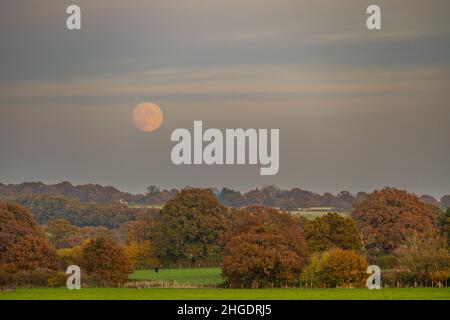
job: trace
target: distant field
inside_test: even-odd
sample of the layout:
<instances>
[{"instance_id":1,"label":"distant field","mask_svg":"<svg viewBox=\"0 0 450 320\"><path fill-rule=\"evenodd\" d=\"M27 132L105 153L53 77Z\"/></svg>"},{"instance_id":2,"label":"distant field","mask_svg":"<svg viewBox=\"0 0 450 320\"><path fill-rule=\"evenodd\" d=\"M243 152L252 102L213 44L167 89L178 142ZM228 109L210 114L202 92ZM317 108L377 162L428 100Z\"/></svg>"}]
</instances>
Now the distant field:
<instances>
[{"instance_id":1,"label":"distant field","mask_svg":"<svg viewBox=\"0 0 450 320\"><path fill-rule=\"evenodd\" d=\"M357 289L161 289L157 288L153 289L130 289L108 288L96 288L94 289L68 290L69 289L20 289L10 292L0 293L0 300L190 300L194 299L205 300L230 300L234 299L241 300L257 299L278 300L450 300L450 288L383 289L379 290Z\"/></svg>"},{"instance_id":2,"label":"distant field","mask_svg":"<svg viewBox=\"0 0 450 320\"><path fill-rule=\"evenodd\" d=\"M131 204L127 206L129 207L128 208L138 209L141 208L145 208L152 209L150 208L158 209L162 209L163 205L153 205L137 204Z\"/></svg>"},{"instance_id":3,"label":"distant field","mask_svg":"<svg viewBox=\"0 0 450 320\"><path fill-rule=\"evenodd\" d=\"M302 210L290 211L291 214L296 215L301 215L309 220L311 220L321 216L325 215L330 212L334 212L332 208L318 207L313 210ZM138 204L129 204L128 207L133 209L144 208L162 209L163 205ZM345 217L349 217L351 213L347 212L338 212L338 214Z\"/></svg>"},{"instance_id":4,"label":"distant field","mask_svg":"<svg viewBox=\"0 0 450 320\"><path fill-rule=\"evenodd\" d=\"M304 217L309 220L316 219L314 218L320 217L330 212L326 211L308 211L304 210L306 211L291 211L290 213L294 215L300 215ZM345 217L349 217L351 213L347 212L339 212L338 214Z\"/></svg>"},{"instance_id":5,"label":"distant field","mask_svg":"<svg viewBox=\"0 0 450 320\"><path fill-rule=\"evenodd\" d=\"M216 285L222 283L222 279L220 275L221 269L217 267L213 268L189 268L175 269L177 268L169 269L159 269L159 272L157 273L153 270L138 270L133 273L129 278L136 280L145 280L162 281L193 284L208 285Z\"/></svg>"}]
</instances>

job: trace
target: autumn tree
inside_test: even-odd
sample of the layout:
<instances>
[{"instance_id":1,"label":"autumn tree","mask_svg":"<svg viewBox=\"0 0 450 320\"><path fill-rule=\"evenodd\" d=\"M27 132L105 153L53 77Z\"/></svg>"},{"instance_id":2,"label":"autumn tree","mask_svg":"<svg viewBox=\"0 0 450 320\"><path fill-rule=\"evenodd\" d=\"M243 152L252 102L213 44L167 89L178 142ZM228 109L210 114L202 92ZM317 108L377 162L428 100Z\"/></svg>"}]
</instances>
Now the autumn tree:
<instances>
[{"instance_id":1,"label":"autumn tree","mask_svg":"<svg viewBox=\"0 0 450 320\"><path fill-rule=\"evenodd\" d=\"M439 228L441 231L442 236L447 239L448 246L450 247L450 209L449 207L446 211L441 213L438 220L438 224Z\"/></svg>"},{"instance_id":2,"label":"autumn tree","mask_svg":"<svg viewBox=\"0 0 450 320\"><path fill-rule=\"evenodd\" d=\"M160 266L160 262L156 254L154 244L151 240L143 240L145 241L134 242L136 241L131 242L124 246L124 249L130 260L133 266L133 269L142 269L155 268Z\"/></svg>"},{"instance_id":3,"label":"autumn tree","mask_svg":"<svg viewBox=\"0 0 450 320\"><path fill-rule=\"evenodd\" d=\"M122 238L125 243L138 242L151 240L155 240L154 239L155 230L159 214L159 210L155 209L149 209L138 216L136 220L127 222L121 225L120 229L120 233Z\"/></svg>"},{"instance_id":4,"label":"autumn tree","mask_svg":"<svg viewBox=\"0 0 450 320\"><path fill-rule=\"evenodd\" d=\"M222 266L222 275L227 283L233 286L255 287L280 286L297 280L306 260L307 252L307 245L301 228L297 220L289 215L270 208L259 206L254 206L235 211L233 218L234 222L231 231L223 239L225 245Z\"/></svg>"},{"instance_id":5,"label":"autumn tree","mask_svg":"<svg viewBox=\"0 0 450 320\"><path fill-rule=\"evenodd\" d=\"M56 248L65 248L74 246L80 242L79 235L79 227L71 224L67 220L63 219L57 219L53 220L50 220L45 227L45 231L49 237L50 241L54 244Z\"/></svg>"},{"instance_id":6,"label":"autumn tree","mask_svg":"<svg viewBox=\"0 0 450 320\"><path fill-rule=\"evenodd\" d=\"M118 284L124 283L128 279L128 275L133 271L131 263L123 248L109 238L97 237L99 238L94 238L88 241L82 246L81 259L81 266L88 274L92 274L100 277L107 282Z\"/></svg>"},{"instance_id":7,"label":"autumn tree","mask_svg":"<svg viewBox=\"0 0 450 320\"><path fill-rule=\"evenodd\" d=\"M137 220L124 223L121 227L120 230L121 239L125 244L124 248L132 263L134 269L154 268L160 266L160 261L155 250L154 237L157 215L159 215L159 210L153 209L140 215Z\"/></svg>"},{"instance_id":8,"label":"autumn tree","mask_svg":"<svg viewBox=\"0 0 450 320\"><path fill-rule=\"evenodd\" d=\"M135 220L138 215L146 209L136 208L130 208L125 205L118 203L85 203L75 198L71 198L62 196L42 195L36 195L32 196L23 196L16 199L16 202L30 210L38 223L45 224L51 220L64 219L72 224L80 227L87 226L101 226L109 228L116 228L126 221Z\"/></svg>"},{"instance_id":9,"label":"autumn tree","mask_svg":"<svg viewBox=\"0 0 450 320\"><path fill-rule=\"evenodd\" d=\"M355 222L349 218L343 217L336 213L329 213L310 221L305 221L304 228L305 235L310 251L314 252L317 251L325 251L333 248L350 249L360 250L361 246L361 238Z\"/></svg>"},{"instance_id":10,"label":"autumn tree","mask_svg":"<svg viewBox=\"0 0 450 320\"><path fill-rule=\"evenodd\" d=\"M437 273L446 274L450 278L450 256L447 245L446 239L438 236L430 237L422 235L417 233L413 233L406 238L403 244L394 251L402 266L406 266L416 279L420 282L428 279L432 280Z\"/></svg>"},{"instance_id":11,"label":"autumn tree","mask_svg":"<svg viewBox=\"0 0 450 320\"><path fill-rule=\"evenodd\" d=\"M301 277L303 281L318 287L363 287L368 276L366 272L368 264L365 258L353 250L343 250L339 248L313 254Z\"/></svg>"},{"instance_id":12,"label":"autumn tree","mask_svg":"<svg viewBox=\"0 0 450 320\"><path fill-rule=\"evenodd\" d=\"M437 218L431 207L418 199L415 195L393 188L386 188L375 192L368 195L366 199L358 203L355 208L353 215L360 228L365 246L371 250L390 252L400 246L404 239L405 235L415 232L425 235L436 234L437 230L436 222Z\"/></svg>"},{"instance_id":13,"label":"autumn tree","mask_svg":"<svg viewBox=\"0 0 450 320\"><path fill-rule=\"evenodd\" d=\"M159 220L155 229L155 244L159 256L174 262L183 261L195 262L198 261L211 261L216 262L220 260L221 248L219 244L219 238L223 232L227 230L229 224L228 209L219 203L215 195L209 189L187 188L179 193L175 198L167 202L160 212Z\"/></svg>"},{"instance_id":14,"label":"autumn tree","mask_svg":"<svg viewBox=\"0 0 450 320\"><path fill-rule=\"evenodd\" d=\"M58 258L55 249L46 238L42 230L33 218L30 212L24 208L14 203L0 201L0 265L7 269L12 271L27 270L32 270L38 268L57 269L58 265Z\"/></svg>"},{"instance_id":15,"label":"autumn tree","mask_svg":"<svg viewBox=\"0 0 450 320\"><path fill-rule=\"evenodd\" d=\"M444 207L442 208L446 209L450 208L450 195L443 195L445 196L441 197L440 201L441 207Z\"/></svg>"},{"instance_id":16,"label":"autumn tree","mask_svg":"<svg viewBox=\"0 0 450 320\"><path fill-rule=\"evenodd\" d=\"M419 197L420 200L425 203L433 206L438 207L440 206L440 202L435 198L433 196L427 195L423 195Z\"/></svg>"},{"instance_id":17,"label":"autumn tree","mask_svg":"<svg viewBox=\"0 0 450 320\"><path fill-rule=\"evenodd\" d=\"M70 248L66 248L58 249L57 252L60 258L62 268L66 270L68 266L73 265L81 265L82 263L82 246L80 245L76 245ZM88 240L86 240L86 244Z\"/></svg>"},{"instance_id":18,"label":"autumn tree","mask_svg":"<svg viewBox=\"0 0 450 320\"><path fill-rule=\"evenodd\" d=\"M332 249L328 254L322 269L322 278L325 284L331 287L363 287L368 276L366 272L368 264L365 258L357 253L356 251L352 250Z\"/></svg>"},{"instance_id":19,"label":"autumn tree","mask_svg":"<svg viewBox=\"0 0 450 320\"><path fill-rule=\"evenodd\" d=\"M56 219L54 220L49 220L45 227L45 231L50 240L55 246L58 249L66 248L70 248L81 245L84 240L97 237L108 237L112 238L116 235L116 231L107 228L102 226L91 226L79 227L70 223L70 222L64 219Z\"/></svg>"}]
</instances>

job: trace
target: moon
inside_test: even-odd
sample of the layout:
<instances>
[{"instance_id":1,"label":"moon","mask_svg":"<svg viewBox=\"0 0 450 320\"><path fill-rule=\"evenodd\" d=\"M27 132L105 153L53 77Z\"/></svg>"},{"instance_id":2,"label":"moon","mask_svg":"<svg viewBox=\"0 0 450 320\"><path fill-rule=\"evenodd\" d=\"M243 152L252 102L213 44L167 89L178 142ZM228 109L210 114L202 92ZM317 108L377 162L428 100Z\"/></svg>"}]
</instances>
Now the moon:
<instances>
[{"instance_id":1,"label":"moon","mask_svg":"<svg viewBox=\"0 0 450 320\"><path fill-rule=\"evenodd\" d=\"M133 111L132 115L132 119L135 126L138 129L145 132L152 132L158 129L161 125L163 121L163 114L159 106L153 103L148 102L142 103L136 106Z\"/></svg>"}]
</instances>

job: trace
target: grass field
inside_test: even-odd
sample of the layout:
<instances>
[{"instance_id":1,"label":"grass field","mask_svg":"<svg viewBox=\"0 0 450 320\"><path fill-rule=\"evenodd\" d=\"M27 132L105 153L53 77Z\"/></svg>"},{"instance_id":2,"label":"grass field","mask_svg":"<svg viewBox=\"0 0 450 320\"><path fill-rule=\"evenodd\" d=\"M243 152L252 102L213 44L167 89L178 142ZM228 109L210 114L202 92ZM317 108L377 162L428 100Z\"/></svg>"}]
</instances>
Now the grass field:
<instances>
[{"instance_id":1,"label":"grass field","mask_svg":"<svg viewBox=\"0 0 450 320\"><path fill-rule=\"evenodd\" d=\"M139 209L143 208L144 209L162 209L163 205L154 205L136 204L132 204L128 205L128 208Z\"/></svg>"},{"instance_id":2,"label":"grass field","mask_svg":"<svg viewBox=\"0 0 450 320\"><path fill-rule=\"evenodd\" d=\"M177 300L233 300L256 300L260 299L275 300L366 300L370 299L393 300L450 300L450 288L441 289L435 288L391 289L374 290L362 289L230 289L210 289L154 288L146 289L102 288L88 288L79 290L57 289L41 289L19 289L8 292L0 292L0 300L168 300L172 299ZM181 284L212 285L220 284L222 280L220 276L220 268L210 268L170 269L160 269L158 273L153 270L139 270L131 275L131 279L176 282Z\"/></svg>"},{"instance_id":3,"label":"grass field","mask_svg":"<svg viewBox=\"0 0 450 320\"><path fill-rule=\"evenodd\" d=\"M383 289L379 290L356 289L237 289L138 289L98 288L92 289L71 290L65 289L20 289L10 292L4 292L0 293L0 300L172 300L190 300L194 299L205 300L257 300L261 299L274 300L450 300L450 288Z\"/></svg>"},{"instance_id":4,"label":"grass field","mask_svg":"<svg viewBox=\"0 0 450 320\"><path fill-rule=\"evenodd\" d=\"M291 211L289 212L293 215L300 215L304 217L309 220L312 220L316 218L320 217L330 212L328 211L305 211L301 210L303 211ZM345 217L349 217L350 215L350 213L346 212L339 212L338 214Z\"/></svg>"},{"instance_id":5,"label":"grass field","mask_svg":"<svg viewBox=\"0 0 450 320\"><path fill-rule=\"evenodd\" d=\"M213 268L199 268L165 269L160 269L157 273L153 270L137 270L129 277L134 280L146 280L161 281L174 282L186 284L207 285L216 285L222 283L222 279L220 275L221 269L217 267Z\"/></svg>"}]
</instances>

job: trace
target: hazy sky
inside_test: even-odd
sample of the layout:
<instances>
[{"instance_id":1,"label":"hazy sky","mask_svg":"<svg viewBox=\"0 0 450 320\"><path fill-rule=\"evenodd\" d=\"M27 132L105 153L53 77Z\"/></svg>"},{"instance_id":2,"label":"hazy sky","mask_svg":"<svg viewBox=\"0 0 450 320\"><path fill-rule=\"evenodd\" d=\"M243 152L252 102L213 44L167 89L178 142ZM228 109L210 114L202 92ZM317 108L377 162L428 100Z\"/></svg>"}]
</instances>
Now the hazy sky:
<instances>
[{"instance_id":1,"label":"hazy sky","mask_svg":"<svg viewBox=\"0 0 450 320\"><path fill-rule=\"evenodd\" d=\"M275 184L284 188L299 187L317 192L368 191L385 186L396 186L421 194L427 193L439 197L450 192L450 0L349 1L253 0L164 0L92 1L8 0L0 3L0 183L15 183L27 181L59 182L65 180L78 184L90 182L114 186L130 192L144 192L146 186L153 184L161 187L206 186L227 186L243 190L267 184ZM259 166L174 166L170 160L170 134L174 129L183 127L192 130L194 120L203 120L204 128L280 128L280 172L274 176L259 176ZM162 128L152 133L139 132L132 124L131 115L134 106L145 101L157 103L165 114ZM382 31L368 31L365 25L366 7L374 2L382 8ZM66 6L77 3L82 9L82 31L66 30Z\"/></svg>"}]
</instances>

